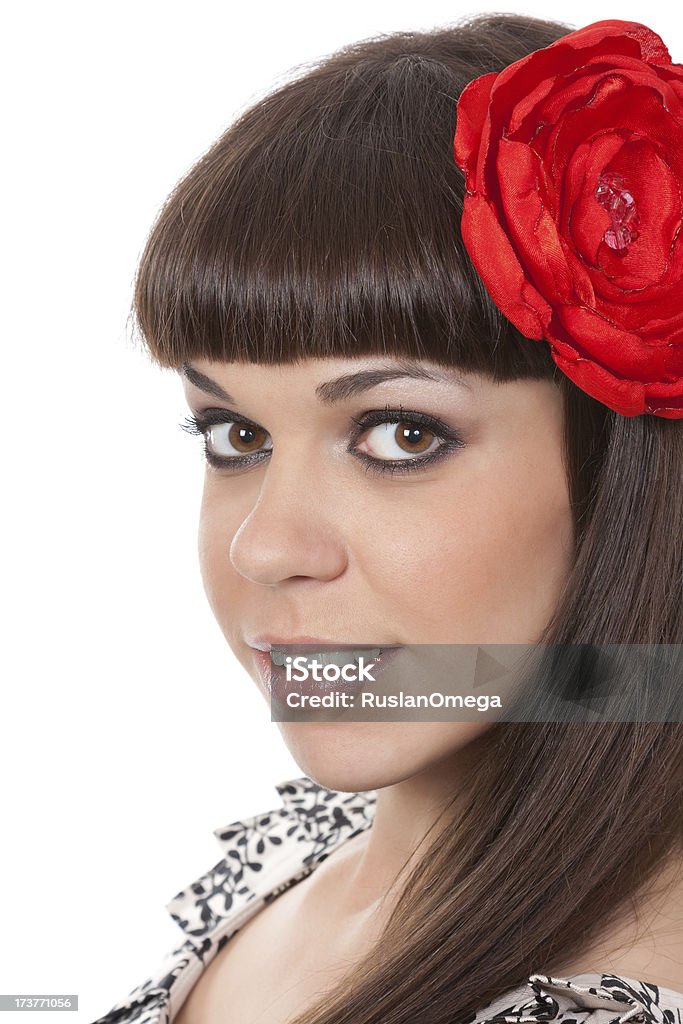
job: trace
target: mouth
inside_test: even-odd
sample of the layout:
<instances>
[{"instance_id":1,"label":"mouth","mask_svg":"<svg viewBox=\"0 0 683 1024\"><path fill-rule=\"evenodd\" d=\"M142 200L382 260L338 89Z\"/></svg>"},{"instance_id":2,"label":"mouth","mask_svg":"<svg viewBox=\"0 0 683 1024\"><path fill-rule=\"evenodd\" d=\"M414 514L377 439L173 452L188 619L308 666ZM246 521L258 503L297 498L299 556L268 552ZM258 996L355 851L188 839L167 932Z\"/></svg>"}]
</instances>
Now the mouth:
<instances>
[{"instance_id":1,"label":"mouth","mask_svg":"<svg viewBox=\"0 0 683 1024\"><path fill-rule=\"evenodd\" d=\"M278 645L269 651L273 664L277 666L284 666L287 659L292 657L299 652L299 648L305 648L300 653L311 661L316 660L323 665L336 665L342 667L354 660L357 665L362 657L366 662L378 659L386 647L359 647L331 646L327 647L308 644L293 644L289 645ZM286 646L287 650L282 649Z\"/></svg>"},{"instance_id":2,"label":"mouth","mask_svg":"<svg viewBox=\"0 0 683 1024\"><path fill-rule=\"evenodd\" d=\"M289 643L274 645L268 650L253 649L254 660L265 691L275 701L285 703L289 694L323 694L333 689L360 690L392 661L402 646L398 645L373 646L367 645ZM302 663L311 669L306 679L292 675L292 668L299 670Z\"/></svg>"},{"instance_id":3,"label":"mouth","mask_svg":"<svg viewBox=\"0 0 683 1024\"><path fill-rule=\"evenodd\" d=\"M347 642L322 636L306 635L267 634L245 634L245 641L248 646L256 650L269 651L274 648L304 645L311 650L347 650L351 649L368 650L378 647L385 647L396 646L390 643L382 644L351 644Z\"/></svg>"}]
</instances>

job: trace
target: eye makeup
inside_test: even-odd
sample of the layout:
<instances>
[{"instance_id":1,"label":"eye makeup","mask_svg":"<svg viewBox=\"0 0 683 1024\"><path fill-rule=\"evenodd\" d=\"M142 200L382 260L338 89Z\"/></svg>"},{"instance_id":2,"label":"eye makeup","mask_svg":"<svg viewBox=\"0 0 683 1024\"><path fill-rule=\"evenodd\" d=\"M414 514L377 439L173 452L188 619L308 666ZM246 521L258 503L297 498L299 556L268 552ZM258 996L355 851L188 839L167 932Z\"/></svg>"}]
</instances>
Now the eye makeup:
<instances>
[{"instance_id":1,"label":"eye makeup","mask_svg":"<svg viewBox=\"0 0 683 1024\"><path fill-rule=\"evenodd\" d=\"M452 428L437 417L420 411L387 405L382 409L371 409L351 418L352 425L347 451L362 463L366 471L381 474L418 472L421 468L433 465L465 445L464 441ZM206 462L214 469L222 471L242 470L268 459L273 446L263 448L261 443L258 450L251 452L236 451L234 455L218 454L216 441L226 441L234 448L236 444L250 444L261 436L270 437L259 424L229 409L214 408L189 416L179 424L186 432L203 437L203 452ZM370 436L380 426L385 426L384 444L396 444L407 458L380 458L357 449L358 442L370 431ZM428 451L422 451L426 436L436 447ZM417 454L411 455L410 447L418 445ZM392 423L397 428L390 433Z\"/></svg>"}]
</instances>

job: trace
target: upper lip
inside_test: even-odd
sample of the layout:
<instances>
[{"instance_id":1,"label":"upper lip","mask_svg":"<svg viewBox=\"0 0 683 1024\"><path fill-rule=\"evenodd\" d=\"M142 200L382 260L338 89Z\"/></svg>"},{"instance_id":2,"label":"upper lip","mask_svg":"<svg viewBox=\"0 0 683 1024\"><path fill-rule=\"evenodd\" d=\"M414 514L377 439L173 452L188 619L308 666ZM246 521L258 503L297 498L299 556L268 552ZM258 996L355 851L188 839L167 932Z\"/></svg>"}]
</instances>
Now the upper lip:
<instances>
[{"instance_id":1,"label":"upper lip","mask_svg":"<svg viewBox=\"0 0 683 1024\"><path fill-rule=\"evenodd\" d=\"M292 645L313 645L318 648L329 647L336 650L351 649L357 650L365 648L371 649L392 647L399 645L378 643L374 644L351 644L345 641L340 641L327 638L308 636L294 636L286 637L262 634L254 637L247 637L247 642L250 647L262 651L270 651L272 647Z\"/></svg>"}]
</instances>

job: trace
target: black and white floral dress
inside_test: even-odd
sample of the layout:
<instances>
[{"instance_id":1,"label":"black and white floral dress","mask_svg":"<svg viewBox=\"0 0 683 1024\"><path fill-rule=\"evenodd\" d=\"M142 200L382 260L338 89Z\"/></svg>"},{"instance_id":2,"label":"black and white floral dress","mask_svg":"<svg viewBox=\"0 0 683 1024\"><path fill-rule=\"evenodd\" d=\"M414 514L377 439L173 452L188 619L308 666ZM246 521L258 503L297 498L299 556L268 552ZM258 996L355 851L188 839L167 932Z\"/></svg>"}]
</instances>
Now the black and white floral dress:
<instances>
[{"instance_id":1,"label":"black and white floral dress","mask_svg":"<svg viewBox=\"0 0 683 1024\"><path fill-rule=\"evenodd\" d=\"M372 824L376 793L343 793L326 789L304 776L283 781L275 786L283 804L275 809L231 823L214 831L223 855L215 865L171 899L166 908L185 935L185 941L166 956L155 972L91 1024L171 1024L198 978L222 947L256 912L310 872L338 846ZM533 973L526 983L483 1007L471 1021L476 1024L495 1020L496 1024L584 1024L683 1024L683 993L610 973L592 973L563 978Z\"/></svg>"}]
</instances>

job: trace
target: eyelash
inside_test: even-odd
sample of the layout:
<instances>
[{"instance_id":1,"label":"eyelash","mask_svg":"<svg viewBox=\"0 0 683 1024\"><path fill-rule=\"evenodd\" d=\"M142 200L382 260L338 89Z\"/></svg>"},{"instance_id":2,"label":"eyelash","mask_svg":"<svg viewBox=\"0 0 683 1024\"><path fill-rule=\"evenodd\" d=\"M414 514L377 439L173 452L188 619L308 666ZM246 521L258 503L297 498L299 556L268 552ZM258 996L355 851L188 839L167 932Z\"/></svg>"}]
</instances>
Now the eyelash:
<instances>
[{"instance_id":1,"label":"eyelash","mask_svg":"<svg viewBox=\"0 0 683 1024\"><path fill-rule=\"evenodd\" d=\"M365 470L380 475L418 471L423 466L433 464L446 456L453 450L464 446L462 439L442 421L427 414L404 410L402 406L397 409L387 406L382 410L372 410L357 417L351 417L356 429L350 443L349 452L365 464ZM405 423L426 428L442 441L437 449L427 454L400 460L388 460L378 459L359 453L354 453L352 447L367 429L385 423ZM256 452L241 456L218 457L208 449L206 433L211 426L228 423L244 427L261 429L257 424L225 409L209 410L200 414L188 416L179 425L185 432L203 437L203 455L208 464L215 469L236 469L245 468L263 460L265 452Z\"/></svg>"}]
</instances>

